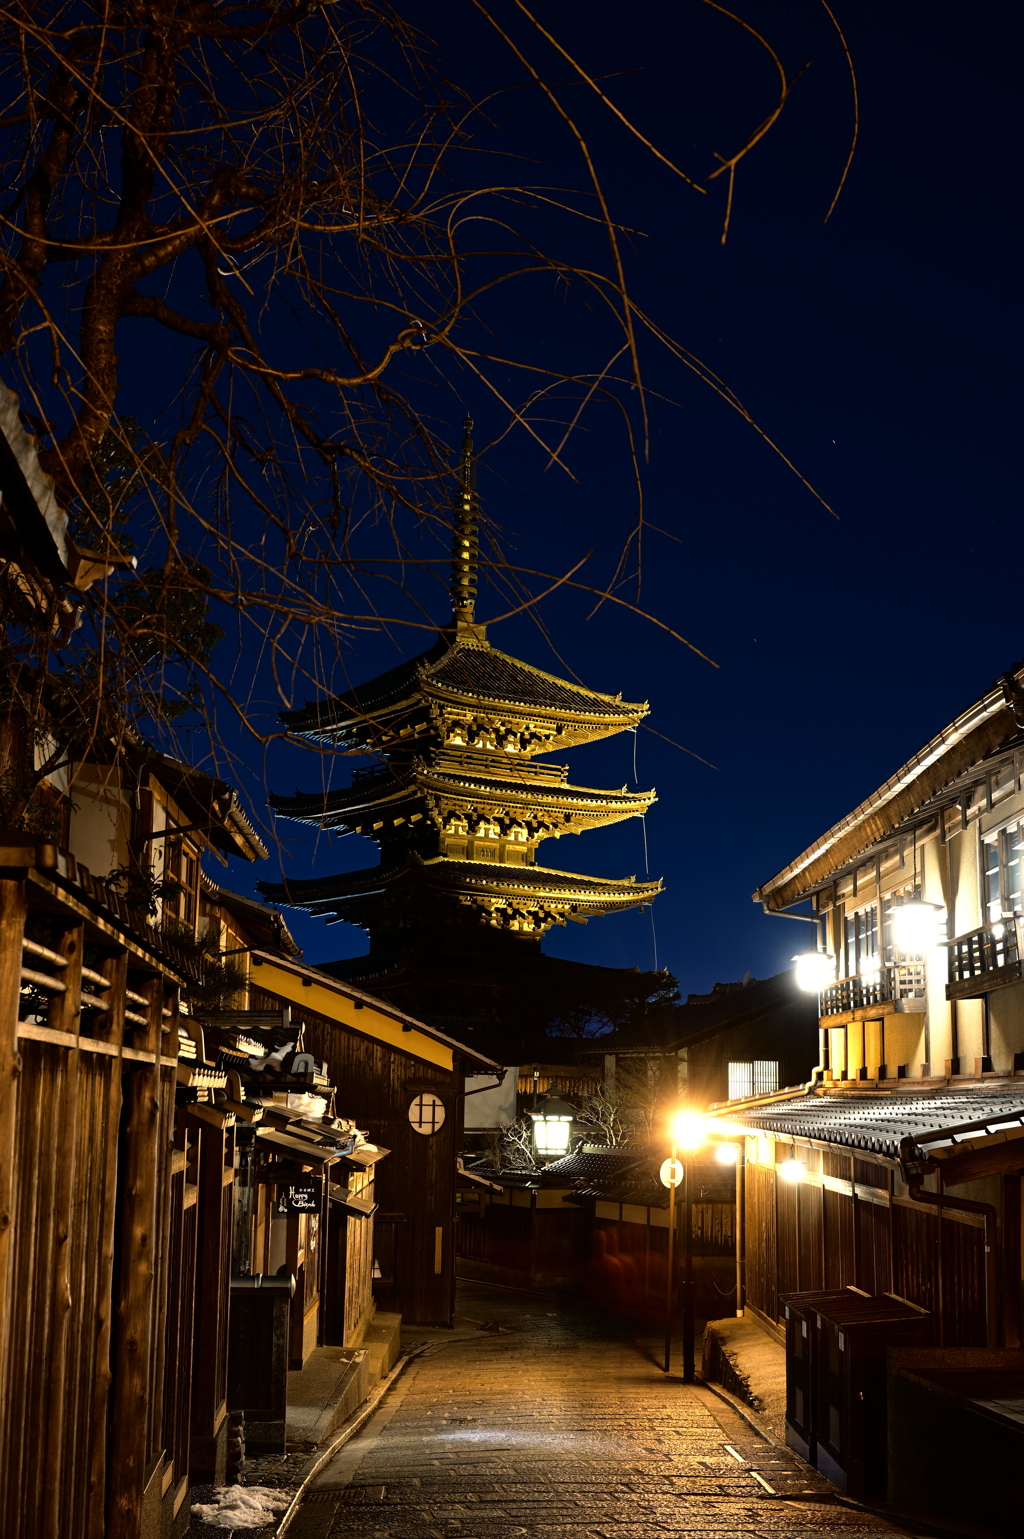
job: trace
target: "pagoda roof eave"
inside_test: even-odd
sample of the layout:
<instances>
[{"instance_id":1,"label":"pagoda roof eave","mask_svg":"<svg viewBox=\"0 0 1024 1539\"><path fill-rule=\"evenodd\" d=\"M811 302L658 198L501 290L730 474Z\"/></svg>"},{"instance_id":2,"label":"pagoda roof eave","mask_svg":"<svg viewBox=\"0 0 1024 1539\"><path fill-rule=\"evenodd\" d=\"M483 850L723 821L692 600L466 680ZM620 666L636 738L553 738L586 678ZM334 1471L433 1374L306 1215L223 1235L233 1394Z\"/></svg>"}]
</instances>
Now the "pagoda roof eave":
<instances>
[{"instance_id":1,"label":"pagoda roof eave","mask_svg":"<svg viewBox=\"0 0 1024 1539\"><path fill-rule=\"evenodd\" d=\"M513 890L520 893L534 891L550 896L595 901L621 900L632 903L649 901L664 889L661 880L638 882L635 877L601 878L534 865L506 865L475 861L454 861L442 856L427 860L416 857L387 868L375 867L329 877L258 884L262 895L270 902L307 909L357 896L366 897L381 893L401 879L413 875L428 885L482 892L487 888L499 893Z\"/></svg>"},{"instance_id":2,"label":"pagoda roof eave","mask_svg":"<svg viewBox=\"0 0 1024 1539\"><path fill-rule=\"evenodd\" d=\"M607 790L598 788L477 778L429 770L418 775L410 784L393 778L378 782L374 796L367 787L357 786L326 792L297 793L292 797L270 796L269 803L276 816L304 821L324 822L334 817L349 818L378 808L395 807L407 801L420 799L427 793L449 793L482 801L495 801L539 807L556 806L562 809L574 805L619 811L624 807L644 810L656 800L656 790Z\"/></svg>"},{"instance_id":3,"label":"pagoda roof eave","mask_svg":"<svg viewBox=\"0 0 1024 1539\"><path fill-rule=\"evenodd\" d=\"M306 703L301 709L282 711L281 722L298 735L315 736L373 731L383 718L399 711L410 711L427 699L466 708L476 706L491 714L497 706L511 712L526 711L544 720L579 721L584 728L622 730L639 722L649 712L648 702L634 703L564 680L494 649L486 642L457 638L453 646L444 636L435 647L362 686L324 701Z\"/></svg>"}]
</instances>

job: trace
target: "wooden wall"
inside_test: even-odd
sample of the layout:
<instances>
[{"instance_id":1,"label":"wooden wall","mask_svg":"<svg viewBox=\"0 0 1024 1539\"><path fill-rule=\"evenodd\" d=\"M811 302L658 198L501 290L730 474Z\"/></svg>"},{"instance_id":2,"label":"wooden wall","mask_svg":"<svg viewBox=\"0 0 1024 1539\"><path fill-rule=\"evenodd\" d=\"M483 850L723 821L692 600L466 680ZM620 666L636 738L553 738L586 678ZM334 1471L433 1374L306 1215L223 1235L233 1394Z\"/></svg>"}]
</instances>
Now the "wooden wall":
<instances>
[{"instance_id":1,"label":"wooden wall","mask_svg":"<svg viewBox=\"0 0 1024 1539\"><path fill-rule=\"evenodd\" d=\"M379 1307L399 1311L409 1323L448 1325L454 1316L454 1228L456 1159L461 1147L463 1074L457 1056L455 1071L450 1073L311 1011L294 1006L295 1016L305 1022L305 1048L317 1058L328 1062L332 1082L338 1087L337 1114L355 1119L370 1141L392 1151L376 1168L375 1198L380 1207L374 1221L379 1245L389 1253L379 1255L384 1279L376 1288ZM417 1095L429 1090L441 1097L447 1114L441 1129L431 1136L415 1132L409 1120L409 1107ZM279 1010L285 1001L254 987L252 1009ZM394 1248L394 1281L387 1282L391 1244Z\"/></svg>"},{"instance_id":2,"label":"wooden wall","mask_svg":"<svg viewBox=\"0 0 1024 1539\"><path fill-rule=\"evenodd\" d=\"M781 1296L785 1293L854 1286L872 1294L891 1292L933 1313L936 1344L958 1348L986 1345L984 1231L979 1220L969 1213L958 1216L917 1205L897 1192L894 1172L886 1166L839 1151L800 1149L806 1175L802 1183L786 1184L771 1165L748 1162L745 1173L745 1291L747 1304L774 1323L782 1316ZM779 1162L789 1149L780 1145Z\"/></svg>"},{"instance_id":3,"label":"wooden wall","mask_svg":"<svg viewBox=\"0 0 1024 1539\"><path fill-rule=\"evenodd\" d=\"M195 1316L210 1307L209 1290L195 1291L200 1161L196 1134L184 1128L189 1113L177 1106L177 975L124 924L117 903L105 910L100 885L60 884L31 870L22 879L0 878L0 1233L0 1532L40 1539L137 1539L143 1530L172 1539L188 1520L192 1342ZM218 1203L230 1213L230 1169L222 1162L216 1173ZM82 991L104 999L108 1009L80 1011ZM32 973L40 979L35 999L20 992ZM219 1335L212 1350L224 1357Z\"/></svg>"}]
</instances>

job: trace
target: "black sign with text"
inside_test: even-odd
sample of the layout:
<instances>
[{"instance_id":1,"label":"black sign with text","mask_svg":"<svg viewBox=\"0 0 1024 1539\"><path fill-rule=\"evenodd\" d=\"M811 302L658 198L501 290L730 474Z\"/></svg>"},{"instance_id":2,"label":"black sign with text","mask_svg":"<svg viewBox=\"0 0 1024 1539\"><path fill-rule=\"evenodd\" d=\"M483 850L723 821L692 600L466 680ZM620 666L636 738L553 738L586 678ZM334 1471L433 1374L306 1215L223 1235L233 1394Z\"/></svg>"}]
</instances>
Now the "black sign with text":
<instances>
[{"instance_id":1,"label":"black sign with text","mask_svg":"<svg viewBox=\"0 0 1024 1539\"><path fill-rule=\"evenodd\" d=\"M319 1212L322 1201L322 1182L311 1180L279 1188L276 1203L278 1213L283 1214L294 1212Z\"/></svg>"}]
</instances>

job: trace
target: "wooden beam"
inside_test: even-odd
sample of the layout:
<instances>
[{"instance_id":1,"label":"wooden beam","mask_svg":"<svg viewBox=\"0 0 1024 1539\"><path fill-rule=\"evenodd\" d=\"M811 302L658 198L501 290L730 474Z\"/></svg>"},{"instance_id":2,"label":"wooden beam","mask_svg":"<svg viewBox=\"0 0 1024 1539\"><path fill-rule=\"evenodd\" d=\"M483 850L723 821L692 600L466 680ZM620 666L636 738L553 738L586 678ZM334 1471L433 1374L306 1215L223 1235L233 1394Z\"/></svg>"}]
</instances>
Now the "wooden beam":
<instances>
[{"instance_id":1,"label":"wooden beam","mask_svg":"<svg viewBox=\"0 0 1024 1539\"><path fill-rule=\"evenodd\" d=\"M113 1396L110 1437L110 1475L107 1539L138 1539L141 1527L141 1504L144 1481L150 1371L152 1299L157 1231L156 1203L158 1168L156 1147L160 1113L158 1069L146 1065L126 1076L126 1124L121 1228L122 1252L117 1335L113 1363Z\"/></svg>"},{"instance_id":2,"label":"wooden beam","mask_svg":"<svg viewBox=\"0 0 1024 1539\"><path fill-rule=\"evenodd\" d=\"M937 1161L945 1187L960 1185L992 1175L1006 1174L1024 1170L1024 1137L1012 1140L995 1142L987 1148L976 1148Z\"/></svg>"},{"instance_id":3,"label":"wooden beam","mask_svg":"<svg viewBox=\"0 0 1024 1539\"><path fill-rule=\"evenodd\" d=\"M61 1152L55 1163L52 1224L54 1233L53 1271L45 1283L50 1292L51 1338L46 1390L46 1456L57 1470L66 1467L63 1452L65 1389L71 1309L70 1253L77 1160L80 1056L76 1045L68 1052L64 1067L64 1090L60 1104ZM83 925L74 923L65 932L55 949L68 962L61 975L66 991L52 999L47 1018L52 1029L72 1034L77 1045L79 1033L83 951ZM42 1539L61 1539L62 1507L66 1495L61 1480L50 1478L44 1488Z\"/></svg>"},{"instance_id":4,"label":"wooden beam","mask_svg":"<svg viewBox=\"0 0 1024 1539\"><path fill-rule=\"evenodd\" d=\"M0 1385L6 1384L7 1335L10 1316L9 1277L14 1235L14 1165L18 1083L21 1065L18 1049L17 1028L20 998L20 973L26 908L25 887L23 881L7 873L0 875ZM18 1408L4 1394L0 1399L0 1446L4 1445L3 1431L7 1416L20 1414Z\"/></svg>"}]
</instances>

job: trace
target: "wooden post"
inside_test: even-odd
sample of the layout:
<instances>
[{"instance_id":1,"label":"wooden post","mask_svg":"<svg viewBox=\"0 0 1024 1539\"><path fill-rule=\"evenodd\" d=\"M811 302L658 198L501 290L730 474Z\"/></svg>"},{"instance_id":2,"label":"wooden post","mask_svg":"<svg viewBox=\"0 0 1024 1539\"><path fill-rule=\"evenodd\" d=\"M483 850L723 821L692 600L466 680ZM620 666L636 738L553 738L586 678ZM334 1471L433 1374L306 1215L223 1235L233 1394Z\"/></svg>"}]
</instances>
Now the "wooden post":
<instances>
[{"instance_id":1,"label":"wooden post","mask_svg":"<svg viewBox=\"0 0 1024 1539\"><path fill-rule=\"evenodd\" d=\"M70 1259L72 1212L77 1161L80 1000L84 933L82 925L69 926L56 949L68 962L61 975L66 991L54 998L48 1013L51 1028L75 1035L75 1046L56 1050L65 1054L65 1087L60 1107L61 1155L56 1161L53 1207L54 1249L51 1289L52 1329L46 1391L47 1416L46 1453L57 1468L62 1467L66 1369L71 1308ZM60 1479L50 1479L44 1489L42 1539L60 1539L63 1489Z\"/></svg>"},{"instance_id":2,"label":"wooden post","mask_svg":"<svg viewBox=\"0 0 1024 1539\"><path fill-rule=\"evenodd\" d=\"M230 1147L225 1129L204 1123L200 1127L198 1239L196 1271L193 1380L192 1385L190 1473L195 1480L223 1485L226 1472L226 1400L231 1252L230 1207L224 1190L233 1184L233 1170L227 1162Z\"/></svg>"},{"instance_id":3,"label":"wooden post","mask_svg":"<svg viewBox=\"0 0 1024 1539\"><path fill-rule=\"evenodd\" d=\"M21 1069L17 1033L20 999L20 975L26 906L24 881L7 871L0 871L0 1385L6 1384L7 1336L10 1306L9 1273L13 1242L14 1165L18 1083ZM6 1414L19 1414L17 1406L4 1405L5 1395L0 1400L0 1443Z\"/></svg>"},{"instance_id":4,"label":"wooden post","mask_svg":"<svg viewBox=\"0 0 1024 1539\"><path fill-rule=\"evenodd\" d=\"M116 1335L113 1358L113 1396L110 1439L110 1474L107 1539L139 1539L150 1384L152 1294L157 1227L156 1194L158 1172L156 1147L160 1116L158 1067L142 1065L125 1076L126 1127L121 1225L122 1257Z\"/></svg>"}]
</instances>

